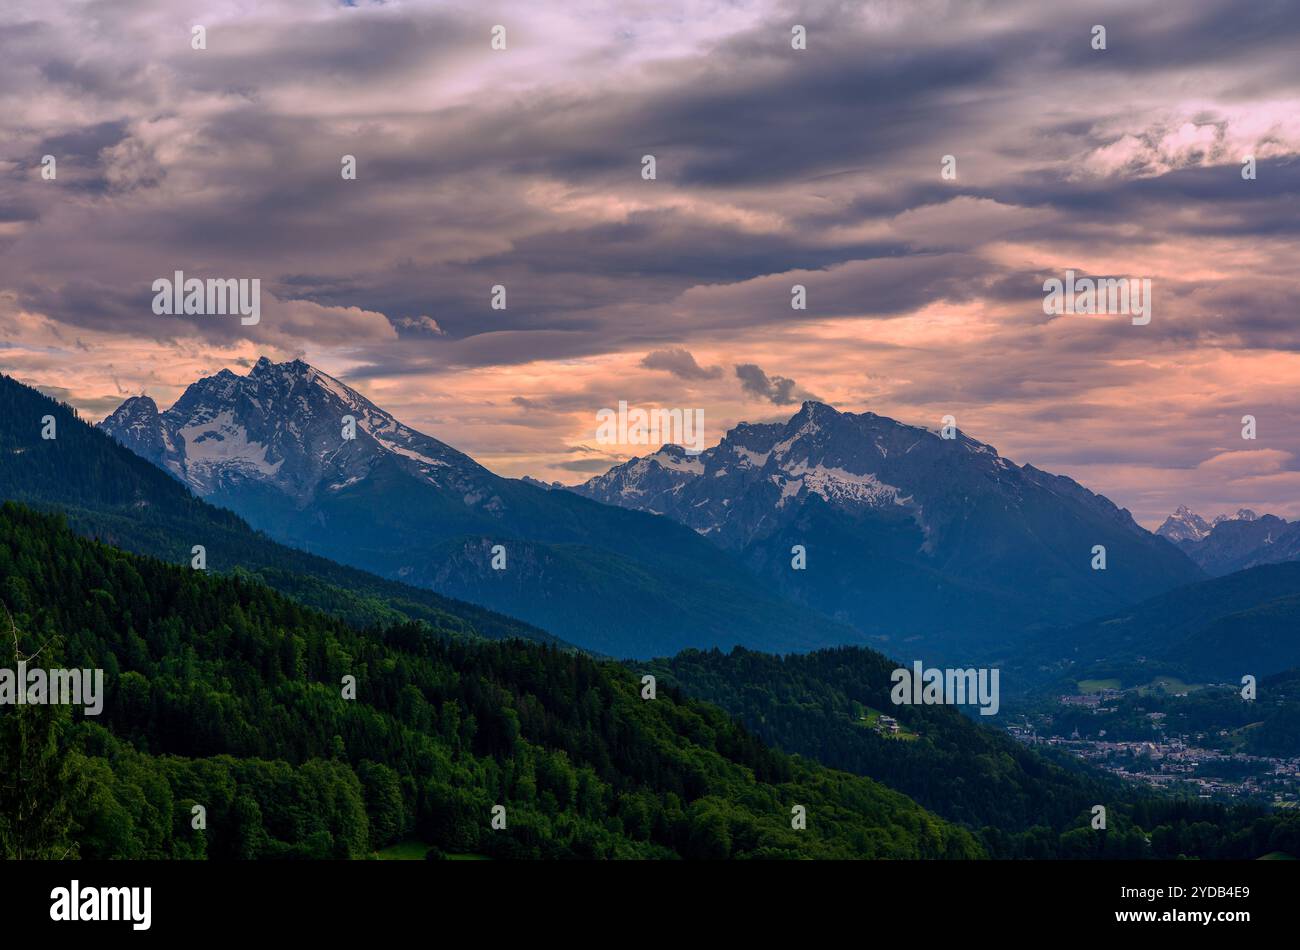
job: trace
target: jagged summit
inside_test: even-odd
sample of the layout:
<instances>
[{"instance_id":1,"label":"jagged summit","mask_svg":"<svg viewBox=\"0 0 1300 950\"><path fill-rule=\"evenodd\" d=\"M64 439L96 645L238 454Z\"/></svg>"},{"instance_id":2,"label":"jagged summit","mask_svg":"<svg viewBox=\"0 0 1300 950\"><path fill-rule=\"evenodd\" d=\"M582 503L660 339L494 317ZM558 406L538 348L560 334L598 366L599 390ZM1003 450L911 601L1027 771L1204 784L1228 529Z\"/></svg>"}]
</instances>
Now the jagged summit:
<instances>
[{"instance_id":1,"label":"jagged summit","mask_svg":"<svg viewBox=\"0 0 1300 950\"><path fill-rule=\"evenodd\" d=\"M111 432L118 441L137 454L155 461L161 458L166 447L159 421L159 412L155 401L146 395L128 397L99 427Z\"/></svg>"},{"instance_id":2,"label":"jagged summit","mask_svg":"<svg viewBox=\"0 0 1300 950\"><path fill-rule=\"evenodd\" d=\"M1174 513L1165 520L1156 533L1175 543L1183 541L1197 541L1208 535L1212 525L1185 505L1180 505Z\"/></svg>"},{"instance_id":3,"label":"jagged summit","mask_svg":"<svg viewBox=\"0 0 1300 950\"><path fill-rule=\"evenodd\" d=\"M1259 514L1253 510L1248 508L1239 508L1234 514L1230 515L1225 513L1215 517L1212 524L1217 525L1229 521L1238 521L1251 522L1259 520Z\"/></svg>"},{"instance_id":4,"label":"jagged summit","mask_svg":"<svg viewBox=\"0 0 1300 950\"><path fill-rule=\"evenodd\" d=\"M752 523L752 507L736 503L744 495L767 514L764 527L770 526L773 513L793 511L811 495L850 508L902 509L924 527L926 514L916 492L906 485L909 454L919 461L930 452L958 448L966 456L976 456L992 477L1020 469L1000 456L994 448L957 432L955 439L944 440L939 433L868 412L848 413L820 401L808 400L784 423L740 423L727 432L717 445L693 457L676 445L666 444L647 456L633 459L575 488L578 492L601 501L676 515L704 535L741 542L761 526Z\"/></svg>"},{"instance_id":5,"label":"jagged summit","mask_svg":"<svg viewBox=\"0 0 1300 950\"><path fill-rule=\"evenodd\" d=\"M146 394L128 397L105 421L113 420L116 425L137 424L142 420L146 420L158 415L158 407L154 400Z\"/></svg>"},{"instance_id":6,"label":"jagged summit","mask_svg":"<svg viewBox=\"0 0 1300 950\"><path fill-rule=\"evenodd\" d=\"M466 490L487 471L468 457L439 441L407 427L347 385L300 359L277 364L262 356L244 377L226 368L194 382L168 410L159 414L151 399L146 406L134 396L98 426L141 456L156 462L205 497L239 490L243 482L263 483L289 495L297 506L305 505L317 492L336 490L366 477L381 459L409 468L425 478ZM350 417L355 438L344 438L344 428Z\"/></svg>"}]
</instances>

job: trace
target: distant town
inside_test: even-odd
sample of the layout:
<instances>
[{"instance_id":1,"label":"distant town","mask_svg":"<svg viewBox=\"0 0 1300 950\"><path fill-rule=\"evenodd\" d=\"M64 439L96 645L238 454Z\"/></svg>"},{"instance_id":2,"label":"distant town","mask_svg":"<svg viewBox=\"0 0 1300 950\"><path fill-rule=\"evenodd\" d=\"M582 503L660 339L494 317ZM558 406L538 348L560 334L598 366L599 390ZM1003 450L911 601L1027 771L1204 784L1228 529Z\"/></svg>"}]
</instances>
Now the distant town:
<instances>
[{"instance_id":1,"label":"distant town","mask_svg":"<svg viewBox=\"0 0 1300 950\"><path fill-rule=\"evenodd\" d=\"M1065 695L1020 716L1020 722L1010 725L1007 730L1023 744L1062 750L1122 779L1168 790L1188 792L1205 799L1257 803L1292 809L1300 804L1300 757L1254 754L1237 748L1242 729L1216 728L1185 730L1171 724L1171 712L1146 709L1147 705L1175 704L1189 696L1188 691L1161 691L1153 695L1140 690L1105 688L1089 692ZM1231 686L1211 687L1231 698ZM1105 723L1117 724L1120 728L1105 728Z\"/></svg>"}]
</instances>

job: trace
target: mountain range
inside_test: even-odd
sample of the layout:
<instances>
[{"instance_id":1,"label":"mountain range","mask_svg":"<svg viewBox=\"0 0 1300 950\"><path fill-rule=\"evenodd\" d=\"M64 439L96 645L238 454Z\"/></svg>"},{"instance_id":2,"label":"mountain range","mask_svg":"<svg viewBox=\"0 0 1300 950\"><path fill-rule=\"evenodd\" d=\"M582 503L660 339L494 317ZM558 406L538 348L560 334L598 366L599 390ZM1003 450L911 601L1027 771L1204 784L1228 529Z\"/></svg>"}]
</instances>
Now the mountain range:
<instances>
[{"instance_id":1,"label":"mountain range","mask_svg":"<svg viewBox=\"0 0 1300 950\"><path fill-rule=\"evenodd\" d=\"M849 413L809 400L787 421L739 424L700 455L670 444L573 487L499 477L460 451L404 424L344 383L299 360L278 364L262 358L243 377L227 370L195 382L164 412L147 396L130 397L98 427L212 504L227 508L280 542L402 582L511 615L589 650L620 656L668 655L686 647L741 646L779 652L867 642L896 655L929 650L953 655L1068 630L1212 576L1300 557L1300 524L1246 510L1209 521L1182 507L1153 535L1126 511L1068 478L1016 463L960 431L944 434L867 412ZM494 551L505 551L505 570L493 569ZM1105 549L1105 569L1095 569L1098 546Z\"/></svg>"},{"instance_id":2,"label":"mountain range","mask_svg":"<svg viewBox=\"0 0 1300 950\"><path fill-rule=\"evenodd\" d=\"M1157 534L1173 542L1208 574L1218 576L1260 565L1300 559L1300 521L1292 522L1271 514L1260 515L1249 509L1240 509L1233 515L1220 515L1208 521L1185 506L1181 506L1157 530Z\"/></svg>"},{"instance_id":3,"label":"mountain range","mask_svg":"<svg viewBox=\"0 0 1300 950\"><path fill-rule=\"evenodd\" d=\"M879 644L916 642L953 650L1022 629L1077 622L1200 578L1203 573L1171 544L1141 528L1125 510L1067 478L1016 464L961 432L951 438L870 413L853 414L810 401L786 422L738 425L698 457L670 445L568 491L495 475L463 453L398 421L355 390L302 361L275 364L263 358L243 377L226 370L193 383L166 412L145 395L128 399L100 427L213 503L228 508L286 544L519 617L588 648L620 655L667 654L684 647L743 646L774 650L805 649L872 639ZM1106 548L1106 570L1092 569L1096 545ZM506 570L493 570L493 550L506 552ZM805 551L807 569L795 569L796 545Z\"/></svg>"},{"instance_id":4,"label":"mountain range","mask_svg":"<svg viewBox=\"0 0 1300 950\"><path fill-rule=\"evenodd\" d=\"M262 358L245 377L225 370L196 382L164 413L146 396L130 398L99 427L213 504L228 508L281 542L344 563L507 613L591 650L617 656L649 656L695 647L746 645L779 651L861 641L854 630L773 595L731 556L689 529L664 519L498 476L443 442L407 427L351 388L300 360L277 364Z\"/></svg>"}]
</instances>

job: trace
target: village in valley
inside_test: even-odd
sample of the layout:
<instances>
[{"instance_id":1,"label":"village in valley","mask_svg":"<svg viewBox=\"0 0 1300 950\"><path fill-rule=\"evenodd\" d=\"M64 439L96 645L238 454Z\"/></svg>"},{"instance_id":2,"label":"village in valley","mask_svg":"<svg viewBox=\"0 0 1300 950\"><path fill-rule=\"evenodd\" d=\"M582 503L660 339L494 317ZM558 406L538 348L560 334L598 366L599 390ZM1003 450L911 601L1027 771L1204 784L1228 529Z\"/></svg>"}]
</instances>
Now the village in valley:
<instances>
[{"instance_id":1,"label":"village in valley","mask_svg":"<svg viewBox=\"0 0 1300 950\"><path fill-rule=\"evenodd\" d=\"M1300 804L1300 748L1258 732L1275 710L1268 706L1253 708L1240 700L1236 687L1225 684L1197 687L1170 680L1139 688L1120 689L1117 682L1083 682L1078 692L1054 696L1018 713L1007 731L1026 745L1062 750L1120 778L1173 792L1185 792L1209 800L1249 802L1293 809Z\"/></svg>"}]
</instances>

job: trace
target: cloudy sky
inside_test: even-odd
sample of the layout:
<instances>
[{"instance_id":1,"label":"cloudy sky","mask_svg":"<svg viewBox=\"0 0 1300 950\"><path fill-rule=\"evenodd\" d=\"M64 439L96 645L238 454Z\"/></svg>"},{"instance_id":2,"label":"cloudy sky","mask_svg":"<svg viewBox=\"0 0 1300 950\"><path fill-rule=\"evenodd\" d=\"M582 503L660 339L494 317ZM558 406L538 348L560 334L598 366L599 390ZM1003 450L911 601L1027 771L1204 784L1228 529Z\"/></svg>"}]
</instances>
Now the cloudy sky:
<instances>
[{"instance_id":1,"label":"cloudy sky","mask_svg":"<svg viewBox=\"0 0 1300 950\"><path fill-rule=\"evenodd\" d=\"M633 0L339 3L326 0L49 0L0 11L0 368L101 418L128 395L146 392L166 408L192 380L226 367L242 373L259 357L303 358L346 381L409 424L451 443L500 473L577 482L638 450L595 444L596 410L618 404L704 409L709 445L735 422L786 419L805 397L936 427L944 414L1012 459L1073 476L1154 526L1182 502L1210 515L1244 506L1300 518L1300 63L1300 5L1273 0L806 3ZM262 279L262 323L250 328L227 316L155 316L151 283L179 269L189 276ZM1044 315L1042 284L1065 273L1151 278L1153 319L1138 327L1125 315ZM791 285L807 286L807 310L791 310ZM491 287L507 287L507 310L491 309ZM1242 415L1257 417L1258 439L1242 439ZM357 180L342 178L342 156L356 156ZM642 156L656 156L656 180L642 178ZM56 156L57 178L42 177L42 156ZM806 28L807 49L792 49L793 26ZM1106 50L1093 49L1093 26L1106 27ZM193 26L206 28L206 49L192 49ZM505 26L506 50L491 48L495 25ZM941 176L943 156L955 157L956 179ZM1242 178L1244 157L1255 156L1256 179Z\"/></svg>"}]
</instances>

